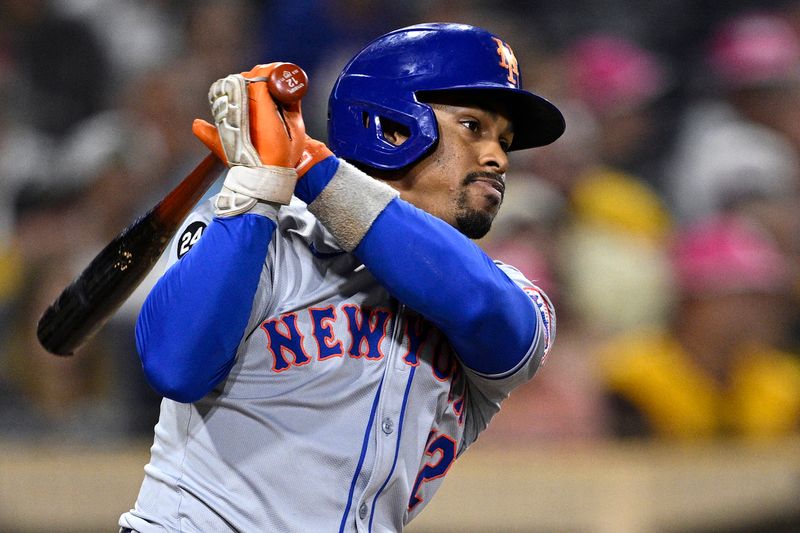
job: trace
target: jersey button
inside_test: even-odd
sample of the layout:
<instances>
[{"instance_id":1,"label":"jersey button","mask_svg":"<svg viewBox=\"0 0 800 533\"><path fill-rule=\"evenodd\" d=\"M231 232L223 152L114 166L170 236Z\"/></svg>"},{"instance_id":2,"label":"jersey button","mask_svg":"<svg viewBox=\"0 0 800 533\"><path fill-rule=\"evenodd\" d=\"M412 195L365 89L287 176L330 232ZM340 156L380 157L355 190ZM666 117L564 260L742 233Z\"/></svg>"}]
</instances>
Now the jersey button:
<instances>
[{"instance_id":1,"label":"jersey button","mask_svg":"<svg viewBox=\"0 0 800 533\"><path fill-rule=\"evenodd\" d=\"M382 424L382 429L384 433L388 435L392 433L394 428L394 426L393 421L389 418L388 417L383 419Z\"/></svg>"},{"instance_id":2,"label":"jersey button","mask_svg":"<svg viewBox=\"0 0 800 533\"><path fill-rule=\"evenodd\" d=\"M366 516L368 511L367 505L364 503L362 503L359 509L359 518L363 520Z\"/></svg>"}]
</instances>

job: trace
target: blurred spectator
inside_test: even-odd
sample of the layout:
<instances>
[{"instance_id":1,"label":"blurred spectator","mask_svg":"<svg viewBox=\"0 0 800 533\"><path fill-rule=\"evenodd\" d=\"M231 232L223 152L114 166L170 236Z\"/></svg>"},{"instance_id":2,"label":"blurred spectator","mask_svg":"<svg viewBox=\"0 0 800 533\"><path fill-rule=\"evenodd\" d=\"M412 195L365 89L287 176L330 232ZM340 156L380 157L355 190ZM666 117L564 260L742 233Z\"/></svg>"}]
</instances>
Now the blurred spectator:
<instances>
[{"instance_id":1,"label":"blurred spectator","mask_svg":"<svg viewBox=\"0 0 800 533\"><path fill-rule=\"evenodd\" d=\"M53 357L40 346L36 338L36 325L41 312L73 278L75 271L73 250L86 250L93 234L90 218L80 206L82 192L79 187L70 186L39 188L30 186L16 196L16 223L13 247L26 267L14 294L12 311L3 331L4 348L0 362L0 389L5 389L9 395L0 411L0 432L15 437L56 435L92 440L119 435L117 428L126 423L126 417L111 413L114 405L107 393L113 384L107 371L113 359L104 354L98 341L89 344L79 357L69 359Z\"/></svg>"},{"instance_id":2,"label":"blurred spectator","mask_svg":"<svg viewBox=\"0 0 800 533\"><path fill-rule=\"evenodd\" d=\"M560 266L563 278L563 302L577 318L581 327L601 336L614 334L624 329L664 323L667 317L672 298L667 254L665 246L671 220L659 197L648 187L630 175L606 170L593 173L574 187L571 198L570 226L560 240Z\"/></svg>"},{"instance_id":3,"label":"blurred spectator","mask_svg":"<svg viewBox=\"0 0 800 533\"><path fill-rule=\"evenodd\" d=\"M178 20L183 13L178 3L165 0L71 0L67 2L51 2L52 9L68 17L85 21L100 41L109 58L109 69L107 73L115 91L123 84L147 71L163 67L173 62L185 44L185 31Z\"/></svg>"},{"instance_id":4,"label":"blurred spectator","mask_svg":"<svg viewBox=\"0 0 800 533\"><path fill-rule=\"evenodd\" d=\"M168 153L161 133L128 112L115 110L97 114L77 124L59 147L57 158L58 175L50 181L53 186L70 183L80 187L84 190L86 207L90 207L99 245L108 241L140 214L159 173L163 171Z\"/></svg>"},{"instance_id":5,"label":"blurred spectator","mask_svg":"<svg viewBox=\"0 0 800 533\"><path fill-rule=\"evenodd\" d=\"M706 61L708 76L704 81L715 90L708 99L698 103L688 111L677 139L674 157L668 169L670 199L680 220L688 222L728 210L753 199L780 199L796 195L800 187L800 40L791 25L776 13L749 12L726 21L717 28L708 45Z\"/></svg>"},{"instance_id":6,"label":"blurred spectator","mask_svg":"<svg viewBox=\"0 0 800 533\"><path fill-rule=\"evenodd\" d=\"M18 191L27 186L29 182L44 175L50 166L52 146L48 139L42 136L26 124L12 124L4 108L0 106L0 347L3 340L2 333L12 313L13 301L20 287L26 267L21 255L12 242L15 225L14 217L15 201ZM5 95L5 87L0 73L0 100Z\"/></svg>"},{"instance_id":7,"label":"blurred spectator","mask_svg":"<svg viewBox=\"0 0 800 533\"><path fill-rule=\"evenodd\" d=\"M657 141L662 132L658 129L665 122L656 105L670 88L670 79L664 61L633 41L612 33L594 33L577 39L566 48L564 55L567 90L570 97L582 103L594 117L598 131L598 163L636 175L652 184L656 183L655 164L662 155L663 145Z\"/></svg>"},{"instance_id":8,"label":"blurred spectator","mask_svg":"<svg viewBox=\"0 0 800 533\"><path fill-rule=\"evenodd\" d=\"M11 108L17 117L48 135L60 136L75 122L102 109L107 102L109 79L107 75L108 59L96 36L88 25L81 20L61 15L43 0L8 0L3 3L3 13L0 19L0 40L6 49L4 60L9 62L13 77L13 88L10 95Z\"/></svg>"},{"instance_id":9,"label":"blurred spectator","mask_svg":"<svg viewBox=\"0 0 800 533\"><path fill-rule=\"evenodd\" d=\"M679 233L675 240L672 257L679 297L670 326L664 329L642 328L624 332L601 349L601 366L614 413L614 429L619 436L647 436L684 439L733 435L757 438L776 437L796 432L800 427L800 357L785 350L790 320L787 291L790 281L786 259L768 235L744 219L725 217L700 222Z\"/></svg>"}]
</instances>

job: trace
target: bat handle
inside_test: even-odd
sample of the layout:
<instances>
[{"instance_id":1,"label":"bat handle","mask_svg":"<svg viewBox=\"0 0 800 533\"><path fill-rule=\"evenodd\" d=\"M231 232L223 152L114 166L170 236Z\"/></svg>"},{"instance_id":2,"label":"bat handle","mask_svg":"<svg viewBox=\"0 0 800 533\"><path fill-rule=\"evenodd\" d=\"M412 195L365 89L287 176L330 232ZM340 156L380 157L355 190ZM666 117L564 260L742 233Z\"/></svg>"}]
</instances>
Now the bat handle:
<instances>
[{"instance_id":1,"label":"bat handle","mask_svg":"<svg viewBox=\"0 0 800 533\"><path fill-rule=\"evenodd\" d=\"M173 226L173 230L177 230L178 226L202 197L213 183L225 169L225 165L212 153L208 153L204 158L187 177L182 180L177 186L154 207L153 211L159 219L166 225Z\"/></svg>"}]
</instances>

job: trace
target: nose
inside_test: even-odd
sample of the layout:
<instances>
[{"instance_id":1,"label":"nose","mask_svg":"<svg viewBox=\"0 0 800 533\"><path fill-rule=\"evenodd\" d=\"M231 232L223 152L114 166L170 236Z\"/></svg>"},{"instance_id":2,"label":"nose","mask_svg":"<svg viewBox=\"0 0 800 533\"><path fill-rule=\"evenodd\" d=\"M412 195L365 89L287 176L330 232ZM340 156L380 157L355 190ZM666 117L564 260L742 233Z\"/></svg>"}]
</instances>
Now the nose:
<instances>
[{"instance_id":1,"label":"nose","mask_svg":"<svg viewBox=\"0 0 800 533\"><path fill-rule=\"evenodd\" d=\"M500 174L506 173L508 168L509 162L508 155L498 140L486 140L482 145L479 160L480 165L486 170Z\"/></svg>"}]
</instances>

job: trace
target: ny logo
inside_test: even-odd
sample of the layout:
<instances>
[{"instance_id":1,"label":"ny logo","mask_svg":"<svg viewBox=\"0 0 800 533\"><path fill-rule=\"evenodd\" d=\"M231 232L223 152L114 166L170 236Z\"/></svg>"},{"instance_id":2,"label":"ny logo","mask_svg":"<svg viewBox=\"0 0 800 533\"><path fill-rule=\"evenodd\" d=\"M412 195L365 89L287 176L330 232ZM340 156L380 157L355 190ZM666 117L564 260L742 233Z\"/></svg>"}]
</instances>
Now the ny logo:
<instances>
[{"instance_id":1,"label":"ny logo","mask_svg":"<svg viewBox=\"0 0 800 533\"><path fill-rule=\"evenodd\" d=\"M510 46L498 38L492 36L492 39L497 43L497 52L500 57L499 65L508 71L507 80L517 86L519 86L519 73L517 60Z\"/></svg>"}]
</instances>

